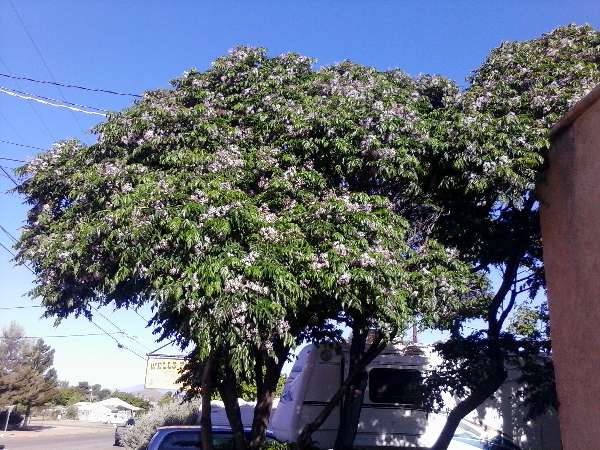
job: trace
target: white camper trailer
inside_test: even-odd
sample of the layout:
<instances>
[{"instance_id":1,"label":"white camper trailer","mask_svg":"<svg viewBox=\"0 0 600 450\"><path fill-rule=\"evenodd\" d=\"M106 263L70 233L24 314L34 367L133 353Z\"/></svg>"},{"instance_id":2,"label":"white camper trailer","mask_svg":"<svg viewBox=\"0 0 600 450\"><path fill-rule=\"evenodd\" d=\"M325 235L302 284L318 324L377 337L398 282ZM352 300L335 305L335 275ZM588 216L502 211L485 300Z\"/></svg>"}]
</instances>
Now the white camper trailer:
<instances>
[{"instance_id":1,"label":"white camper trailer","mask_svg":"<svg viewBox=\"0 0 600 450\"><path fill-rule=\"evenodd\" d=\"M422 372L440 363L431 346L396 344L390 346L367 367L368 379L354 445L358 447L392 446L399 447L429 447L434 443L445 422L445 415L428 413L419 408L415 386L420 383ZM305 425L314 419L339 387L347 370L348 347L343 347L341 354L331 348L308 345L300 352L288 378L276 412L272 417L270 427L277 439L294 443ZM524 450L561 450L557 417L546 417L533 423L519 422L519 408L515 408L516 390L518 386L512 381L508 381L501 389L499 395L484 404L462 422L449 449L454 450L485 448L480 442L498 435L511 439ZM333 447L340 420L339 408L336 408L318 431L313 434L313 440L318 447L327 449ZM448 395L445 402L448 406L452 406L452 398Z\"/></svg>"}]
</instances>

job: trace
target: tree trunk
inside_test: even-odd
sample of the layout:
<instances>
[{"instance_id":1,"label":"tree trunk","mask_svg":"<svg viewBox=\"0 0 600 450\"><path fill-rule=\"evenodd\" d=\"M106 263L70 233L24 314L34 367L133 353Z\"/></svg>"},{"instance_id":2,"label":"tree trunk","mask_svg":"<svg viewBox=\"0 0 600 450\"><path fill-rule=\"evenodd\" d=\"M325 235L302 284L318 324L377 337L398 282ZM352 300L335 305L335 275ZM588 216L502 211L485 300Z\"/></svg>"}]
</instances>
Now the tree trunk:
<instances>
[{"instance_id":1,"label":"tree trunk","mask_svg":"<svg viewBox=\"0 0 600 450\"><path fill-rule=\"evenodd\" d=\"M249 449L256 450L260 449L264 442L267 428L271 413L274 395L281 372L283 366L289 352L289 348L280 343L274 346L278 360L269 357L264 358L264 374L262 377L257 369L257 403L254 412L251 437L249 445Z\"/></svg>"},{"instance_id":2,"label":"tree trunk","mask_svg":"<svg viewBox=\"0 0 600 450\"><path fill-rule=\"evenodd\" d=\"M311 423L307 424L303 429L298 438L297 443L300 450L306 449L310 448L311 442L311 437L312 433L318 430L338 404L348 390L351 384L354 383L370 362L385 348L385 344L379 336L371 345L354 367L349 373L346 379L324 408Z\"/></svg>"},{"instance_id":3,"label":"tree trunk","mask_svg":"<svg viewBox=\"0 0 600 450\"><path fill-rule=\"evenodd\" d=\"M358 428L360 417L368 377L367 372L364 370L359 373L354 382L347 391L345 397L340 413L342 414L342 423L337 434L334 446L334 450L345 450L352 449Z\"/></svg>"},{"instance_id":4,"label":"tree trunk","mask_svg":"<svg viewBox=\"0 0 600 450\"><path fill-rule=\"evenodd\" d=\"M352 447L352 446L357 429L366 385L366 377L365 366L358 374L344 393L340 406L340 425L338 429L334 446L334 450L341 450ZM349 373L352 372L359 362L365 352L368 332L357 324L353 328L352 338L349 357Z\"/></svg>"},{"instance_id":5,"label":"tree trunk","mask_svg":"<svg viewBox=\"0 0 600 450\"><path fill-rule=\"evenodd\" d=\"M240 409L238 401L237 382L237 378L231 367L224 368L223 380L219 385L219 392L224 403L226 413L232 430L234 445L235 450L246 450L248 446L244 431L244 426L242 421Z\"/></svg>"},{"instance_id":6,"label":"tree trunk","mask_svg":"<svg viewBox=\"0 0 600 450\"><path fill-rule=\"evenodd\" d=\"M493 383L489 385L488 389L481 389L474 391L462 401L458 403L450 413L442 430L435 443L430 450L446 450L448 447L461 421L472 411L498 390L506 378L506 373L502 368L502 375L498 374L498 379Z\"/></svg>"},{"instance_id":7,"label":"tree trunk","mask_svg":"<svg viewBox=\"0 0 600 450\"><path fill-rule=\"evenodd\" d=\"M504 322L515 305L515 297L511 298L510 302L498 318L498 314L504 300L510 291L516 277L522 260L526 252L526 248L515 245L514 253L506 260L502 281L496 292L487 312L488 329L487 334L490 341L489 356L494 366L494 375L489 385L473 391L469 396L457 404L450 413L442 430L431 450L446 450L454 434L462 419L497 391L508 376L504 367L505 355L498 342ZM532 209L535 203L535 197L531 195L526 201L523 210L526 214Z\"/></svg>"},{"instance_id":8,"label":"tree trunk","mask_svg":"<svg viewBox=\"0 0 600 450\"><path fill-rule=\"evenodd\" d=\"M446 450L455 433L457 428L462 420L498 390L507 377L507 373L504 366L505 362L505 355L499 343L499 329L496 324L489 324L488 332L489 346L486 355L490 360L490 365L491 375L488 382L475 389L463 400L456 405L449 414L445 424L441 432L431 450Z\"/></svg>"},{"instance_id":9,"label":"tree trunk","mask_svg":"<svg viewBox=\"0 0 600 450\"><path fill-rule=\"evenodd\" d=\"M341 400L344 394L352 381L351 374L349 376L336 392L323 409L312 422L305 425L297 440L297 445L300 450L305 450L311 448L311 437L313 432L317 431L329 416L333 410Z\"/></svg>"},{"instance_id":10,"label":"tree trunk","mask_svg":"<svg viewBox=\"0 0 600 450\"><path fill-rule=\"evenodd\" d=\"M23 422L23 427L27 427L29 423L31 412L31 404L29 403L27 403L26 407L26 411L25 416Z\"/></svg>"},{"instance_id":11,"label":"tree trunk","mask_svg":"<svg viewBox=\"0 0 600 450\"><path fill-rule=\"evenodd\" d=\"M204 450L213 450L212 422L211 417L211 398L214 386L215 370L216 366L215 361L216 357L213 351L211 352L204 367L202 377L202 390L201 394L202 400L202 406L200 422L201 428L201 444L200 448Z\"/></svg>"}]
</instances>

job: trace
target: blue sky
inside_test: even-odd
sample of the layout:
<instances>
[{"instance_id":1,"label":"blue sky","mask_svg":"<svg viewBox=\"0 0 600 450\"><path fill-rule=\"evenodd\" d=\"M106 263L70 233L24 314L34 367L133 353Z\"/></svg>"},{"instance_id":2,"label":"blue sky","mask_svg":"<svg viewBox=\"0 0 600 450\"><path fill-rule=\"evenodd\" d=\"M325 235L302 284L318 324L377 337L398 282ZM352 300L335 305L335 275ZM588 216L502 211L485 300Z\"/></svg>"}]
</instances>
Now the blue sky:
<instances>
[{"instance_id":1,"label":"blue sky","mask_svg":"<svg viewBox=\"0 0 600 450\"><path fill-rule=\"evenodd\" d=\"M567 23L588 23L600 29L600 4L596 1L563 2L559 1L348 1L222 1L207 2L185 1L148 1L64 0L46 1L12 0L43 57L38 54L8 0L0 0L0 72L47 80L54 78L59 81L120 91L135 92L167 86L169 81L191 67L205 70L214 59L240 44L267 47L272 54L293 51L316 58L320 66L348 59L382 69L399 67L410 74L440 73L464 85L468 73L480 65L490 50L504 41L530 39ZM144 361L120 349L106 336L73 338L47 338L56 350L55 365L61 378L74 382L85 380L111 387L121 387L144 383ZM59 139L74 137L93 143L94 137L87 131L102 118L36 105L0 94L0 140L46 148ZM54 329L52 320L40 318L40 308L0 311L0 327L16 319L31 336L99 332L83 319L68 319ZM70 101L107 109L119 109L131 103L131 98L66 89L59 93L55 87L24 82L16 83L0 77L0 86L57 98L63 95ZM31 274L23 267L15 268L9 255L0 248L0 307L36 304L23 295L31 288ZM11 187L11 181L0 175L0 224L17 236L27 210L18 196L6 193ZM132 312L108 310L104 314L149 348L157 347L150 330L145 329L143 320ZM0 157L27 159L36 151L0 143ZM142 354L146 348L121 336L116 337ZM108 331L116 331L110 323L98 316L97 322ZM10 239L0 232L0 242L9 246ZM0 161L4 167L15 167L16 163Z\"/></svg>"}]
</instances>

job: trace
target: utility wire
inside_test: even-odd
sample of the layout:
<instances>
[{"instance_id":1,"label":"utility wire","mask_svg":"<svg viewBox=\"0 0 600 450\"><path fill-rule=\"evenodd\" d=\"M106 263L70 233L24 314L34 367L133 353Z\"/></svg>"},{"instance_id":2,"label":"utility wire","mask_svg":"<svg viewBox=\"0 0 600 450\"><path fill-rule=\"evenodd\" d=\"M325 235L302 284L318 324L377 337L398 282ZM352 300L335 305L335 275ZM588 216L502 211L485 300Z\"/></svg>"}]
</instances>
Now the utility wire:
<instances>
[{"instance_id":1,"label":"utility wire","mask_svg":"<svg viewBox=\"0 0 600 450\"><path fill-rule=\"evenodd\" d=\"M33 339L56 338L63 338L76 337L99 336L103 336L107 333L84 333L80 334L73 334L57 335L35 336L28 336L10 337L0 336L0 339L6 339L4 340L15 339ZM120 332L108 333L111 335L121 334Z\"/></svg>"},{"instance_id":2,"label":"utility wire","mask_svg":"<svg viewBox=\"0 0 600 450\"><path fill-rule=\"evenodd\" d=\"M11 255L15 258L17 257L15 253L1 242L0 243L0 247L2 248ZM23 263L23 266L27 268L31 273L35 275L35 273L33 269L27 265L28 264Z\"/></svg>"},{"instance_id":3,"label":"utility wire","mask_svg":"<svg viewBox=\"0 0 600 450\"><path fill-rule=\"evenodd\" d=\"M0 225L0 230L1 230L15 242L17 242L18 241L16 237L9 232L4 226Z\"/></svg>"},{"instance_id":4,"label":"utility wire","mask_svg":"<svg viewBox=\"0 0 600 450\"><path fill-rule=\"evenodd\" d=\"M46 149L39 147L28 145L0 139L0 143L3 143L16 146L33 149L42 151L46 151L48 149Z\"/></svg>"},{"instance_id":5,"label":"utility wire","mask_svg":"<svg viewBox=\"0 0 600 450\"><path fill-rule=\"evenodd\" d=\"M4 120L8 126L13 132L15 136L22 141L25 141L22 134L19 131L15 126L3 113L1 107L0 110L0 118ZM54 141L54 138L51 139Z\"/></svg>"},{"instance_id":6,"label":"utility wire","mask_svg":"<svg viewBox=\"0 0 600 450\"><path fill-rule=\"evenodd\" d=\"M16 258L16 254L9 248L6 246L1 242L0 243L0 247L1 247L15 258Z\"/></svg>"},{"instance_id":7,"label":"utility wire","mask_svg":"<svg viewBox=\"0 0 600 450\"><path fill-rule=\"evenodd\" d=\"M106 335L115 341L118 348L126 350L138 357L146 361L146 358L135 351L124 345L117 339L112 335L117 334L122 334L128 337L127 333L121 330L117 332L111 333L107 332L106 330L96 323L91 319L89 319L90 323L100 330L103 334L97 333L93 333L82 335L65 335L47 336L50 337L62 337L85 336ZM9 253L15 257L16 256L10 249L0 242L0 246ZM0 310L16 309L20 309L20 307L2 307ZM26 267L33 272L27 265Z\"/></svg>"},{"instance_id":8,"label":"utility wire","mask_svg":"<svg viewBox=\"0 0 600 450\"><path fill-rule=\"evenodd\" d=\"M117 339L111 334L109 333L91 319L89 319L92 324L99 329L105 334L115 341L115 344L116 342L118 348L126 350L144 360L146 360L146 358L141 355L133 350L129 348L124 345Z\"/></svg>"},{"instance_id":9,"label":"utility wire","mask_svg":"<svg viewBox=\"0 0 600 450\"><path fill-rule=\"evenodd\" d=\"M13 11L17 17L26 34L29 39L52 80L56 82L54 75L36 42L33 38L26 25L22 17L14 4L12 0L8 0L9 3ZM83 127L75 115L71 113L74 120L78 127L83 131ZM59 85L57 89L63 101L66 101L65 95Z\"/></svg>"},{"instance_id":10,"label":"utility wire","mask_svg":"<svg viewBox=\"0 0 600 450\"><path fill-rule=\"evenodd\" d=\"M99 309L100 308L96 308L96 312L105 320L110 323L113 327L121 332L129 339L133 342L139 345L147 350L150 350L150 348L143 344L138 340L132 337L127 333L123 330L111 320L104 315Z\"/></svg>"},{"instance_id":11,"label":"utility wire","mask_svg":"<svg viewBox=\"0 0 600 450\"><path fill-rule=\"evenodd\" d=\"M34 114L38 119L52 141L56 140L45 121L33 104L28 102L28 105ZM7 71L9 75L7 76L12 77L12 72L5 61L0 57L0 63L4 66ZM16 79L14 79L15 85L19 88L21 88L20 82Z\"/></svg>"},{"instance_id":12,"label":"utility wire","mask_svg":"<svg viewBox=\"0 0 600 450\"><path fill-rule=\"evenodd\" d=\"M0 86L0 92L10 96L19 98L25 100L37 102L43 104L54 107L63 108L67 109L73 112L78 112L87 114L92 115L96 115L106 117L106 114L98 112L92 111L87 111L87 110L65 104L58 103L34 96L30 94L25 95L21 94L14 90L8 89ZM66 103L68 101L63 101Z\"/></svg>"},{"instance_id":13,"label":"utility wire","mask_svg":"<svg viewBox=\"0 0 600 450\"><path fill-rule=\"evenodd\" d=\"M16 237L5 228L4 226L0 225L0 229L15 242L17 242L18 241ZM16 258L16 254L9 248L0 242L0 247L1 247L15 258ZM23 263L23 264L31 273L35 275L35 273L27 264Z\"/></svg>"},{"instance_id":14,"label":"utility wire","mask_svg":"<svg viewBox=\"0 0 600 450\"><path fill-rule=\"evenodd\" d=\"M8 161L17 162L25 163L28 161L17 159L5 157L0 157L0 160L4 160Z\"/></svg>"},{"instance_id":15,"label":"utility wire","mask_svg":"<svg viewBox=\"0 0 600 450\"><path fill-rule=\"evenodd\" d=\"M115 91L106 89L86 87L85 86L70 84L62 83L54 81L40 80L27 77L10 75L8 74L0 73L0 76L17 80L21 80L38 83L44 84L48 84L52 85L89 91L105 93L122 96L128 96L138 98L142 98L142 95L138 94L122 92Z\"/></svg>"},{"instance_id":16,"label":"utility wire","mask_svg":"<svg viewBox=\"0 0 600 450\"><path fill-rule=\"evenodd\" d=\"M143 320L147 322L148 322L150 321L143 316L135 309L133 310L136 315L137 315Z\"/></svg>"},{"instance_id":17,"label":"utility wire","mask_svg":"<svg viewBox=\"0 0 600 450\"><path fill-rule=\"evenodd\" d=\"M0 173L0 177L1 176L8 179L8 177L2 173Z\"/></svg>"},{"instance_id":18,"label":"utility wire","mask_svg":"<svg viewBox=\"0 0 600 450\"><path fill-rule=\"evenodd\" d=\"M53 98L44 96L37 94L25 92L21 90L7 88L3 86L3 89L9 90L15 93L20 94L24 96L29 96L44 100L51 102L61 103L72 106L82 108L86 108L88 109L106 113L111 112L104 109L86 105L84 105L68 101L60 100Z\"/></svg>"},{"instance_id":19,"label":"utility wire","mask_svg":"<svg viewBox=\"0 0 600 450\"><path fill-rule=\"evenodd\" d=\"M161 350L171 344L172 344L172 341L170 341L147 354L150 355L151 355Z\"/></svg>"},{"instance_id":20,"label":"utility wire","mask_svg":"<svg viewBox=\"0 0 600 450\"><path fill-rule=\"evenodd\" d=\"M29 305L27 306L16 306L4 307L0 307L0 310L9 310L22 309L37 308L41 308L45 306L41 305Z\"/></svg>"},{"instance_id":21,"label":"utility wire","mask_svg":"<svg viewBox=\"0 0 600 450\"><path fill-rule=\"evenodd\" d=\"M8 178L18 187L19 185L17 181L6 171L6 167L0 165L0 169L5 175ZM9 169L11 169L10 167Z\"/></svg>"},{"instance_id":22,"label":"utility wire","mask_svg":"<svg viewBox=\"0 0 600 450\"><path fill-rule=\"evenodd\" d=\"M37 339L46 337L47 338L61 338L74 337L95 336L99 336L106 335L116 342L118 348L126 350L145 361L147 359L135 351L124 345L117 339L113 336L118 334L127 335L124 331L120 331L111 333L107 332L106 330L96 323L91 319L89 319L90 323L100 330L103 333L70 334L72 335L56 335L40 336L22 337L24 338ZM21 307L4 307L0 308L0 310L27 308L25 306ZM2 243L0 243L0 247L1 246L11 253ZM1 336L0 336L0 339L7 339ZM30 306L33 307L38 307L36 306Z\"/></svg>"}]
</instances>

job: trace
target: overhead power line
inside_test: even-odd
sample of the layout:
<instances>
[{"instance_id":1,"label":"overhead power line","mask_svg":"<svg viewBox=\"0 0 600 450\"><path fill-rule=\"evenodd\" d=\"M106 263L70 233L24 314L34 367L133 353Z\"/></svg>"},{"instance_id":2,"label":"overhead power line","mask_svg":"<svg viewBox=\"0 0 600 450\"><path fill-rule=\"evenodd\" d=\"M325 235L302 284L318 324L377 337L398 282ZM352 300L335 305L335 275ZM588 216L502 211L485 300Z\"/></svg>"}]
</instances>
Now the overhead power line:
<instances>
[{"instance_id":1,"label":"overhead power line","mask_svg":"<svg viewBox=\"0 0 600 450\"><path fill-rule=\"evenodd\" d=\"M98 314L122 333L127 337L141 346L150 351L150 348L145 345L136 338L131 336L123 330L111 320L103 314L96 307ZM43 306L35 305L29 306L22 306L4 307L0 307L0 310L16 309L33 308L38 308ZM18 239L3 226L0 223L0 230L6 234L13 242L18 242ZM147 322L149 321L144 317L136 310L134 309L134 313ZM14 257L15 255L11 250L10 252Z\"/></svg>"},{"instance_id":2,"label":"overhead power line","mask_svg":"<svg viewBox=\"0 0 600 450\"><path fill-rule=\"evenodd\" d=\"M41 308L44 306L42 305L29 305L27 306L14 306L4 307L0 307L0 310L11 310L22 309L37 308Z\"/></svg>"},{"instance_id":3,"label":"overhead power line","mask_svg":"<svg viewBox=\"0 0 600 450\"><path fill-rule=\"evenodd\" d=\"M21 90L7 88L3 86L3 88L22 95L25 96L29 96L55 103L68 105L81 108L84 108L97 111L106 113L111 112L104 109L86 105L84 105L68 101L59 100L54 98L44 96L37 94L25 92Z\"/></svg>"},{"instance_id":4,"label":"overhead power line","mask_svg":"<svg viewBox=\"0 0 600 450\"><path fill-rule=\"evenodd\" d=\"M0 248L2 248L14 258L16 258L16 254L8 247L1 242L0 243ZM31 273L35 275L35 272L28 265L23 263L23 267L24 265Z\"/></svg>"},{"instance_id":5,"label":"overhead power line","mask_svg":"<svg viewBox=\"0 0 600 450\"><path fill-rule=\"evenodd\" d=\"M15 185L15 186L19 186L18 182L12 177L6 169L8 168L0 165L0 169L4 174L4 175L12 181ZM7 169L11 169L13 168L9 168Z\"/></svg>"},{"instance_id":6,"label":"overhead power line","mask_svg":"<svg viewBox=\"0 0 600 450\"><path fill-rule=\"evenodd\" d=\"M96 115L106 117L106 114L94 111L90 111L77 107L62 103L57 103L56 101L52 101L36 96L32 94L22 94L14 90L3 87L0 87L0 92L10 96L19 98L25 100L37 102L49 106L67 109L71 111L78 112L90 115ZM66 103L70 103L71 102L63 101Z\"/></svg>"},{"instance_id":7,"label":"overhead power line","mask_svg":"<svg viewBox=\"0 0 600 450\"><path fill-rule=\"evenodd\" d=\"M8 161L17 162L25 163L28 161L17 159L5 157L0 157L0 160L4 160Z\"/></svg>"},{"instance_id":8,"label":"overhead power line","mask_svg":"<svg viewBox=\"0 0 600 450\"><path fill-rule=\"evenodd\" d=\"M48 149L46 149L39 147L28 145L0 139L0 143L3 143L16 146L33 149L42 151L46 151Z\"/></svg>"},{"instance_id":9,"label":"overhead power line","mask_svg":"<svg viewBox=\"0 0 600 450\"><path fill-rule=\"evenodd\" d=\"M17 257L15 253L8 247L1 242L0 243L0 248L4 249L7 253L8 253L14 258L16 258ZM23 263L23 266L27 268L31 273L35 275L35 271L30 267L27 264Z\"/></svg>"},{"instance_id":10,"label":"overhead power line","mask_svg":"<svg viewBox=\"0 0 600 450\"><path fill-rule=\"evenodd\" d=\"M84 86L64 83L53 81L44 80L40 80L22 76L17 76L1 73L0 74L1 77L9 78L17 80L21 80L43 84L46 84L64 87L67 88L71 88L95 92L105 93L114 95L135 97L136 98L142 98L142 95L133 93L121 92L105 89L88 87Z\"/></svg>"},{"instance_id":11,"label":"overhead power line","mask_svg":"<svg viewBox=\"0 0 600 450\"><path fill-rule=\"evenodd\" d=\"M79 334L74 334L56 335L34 336L28 336L10 337L0 336L0 339L34 339L57 338L81 337L94 336L103 336L105 333L83 333ZM119 332L113 333L114 334L122 334Z\"/></svg>"},{"instance_id":12,"label":"overhead power line","mask_svg":"<svg viewBox=\"0 0 600 450\"><path fill-rule=\"evenodd\" d=\"M148 322L150 321L143 316L135 309L133 310L136 315L137 315L143 320L147 322Z\"/></svg>"},{"instance_id":13,"label":"overhead power line","mask_svg":"<svg viewBox=\"0 0 600 450\"><path fill-rule=\"evenodd\" d=\"M0 230L1 230L15 242L17 242L18 241L16 237L5 228L4 226L0 225Z\"/></svg>"},{"instance_id":14,"label":"overhead power line","mask_svg":"<svg viewBox=\"0 0 600 450\"><path fill-rule=\"evenodd\" d=\"M12 131L16 137L22 141L26 140L20 132L10 120L3 113L1 108L0 110L0 117ZM51 138L52 141L55 141L55 139Z\"/></svg>"},{"instance_id":15,"label":"overhead power line","mask_svg":"<svg viewBox=\"0 0 600 450\"><path fill-rule=\"evenodd\" d=\"M25 22L12 0L8 0L9 3L13 11L20 23L22 27L39 57L47 72L50 77L53 81L56 81L54 75L41 51L41 50L34 39L25 23ZM71 111L71 114L77 126L83 131L84 130L81 124L76 116ZM66 100L65 96L60 86L57 86L57 90L59 94L63 101L67 101Z\"/></svg>"},{"instance_id":16,"label":"overhead power line","mask_svg":"<svg viewBox=\"0 0 600 450\"><path fill-rule=\"evenodd\" d=\"M38 111L34 106L34 104L28 102L27 104L42 125L45 130L52 141L56 140L50 129L45 121ZM12 76L12 72L5 61L0 57L0 64L2 64L10 76ZM14 79L13 81L18 88L22 88L18 79ZM17 130L16 134L18 135L20 134Z\"/></svg>"},{"instance_id":17,"label":"overhead power line","mask_svg":"<svg viewBox=\"0 0 600 450\"><path fill-rule=\"evenodd\" d=\"M150 355L154 354L159 351L163 349L169 345L173 344L176 341L172 340L150 352L148 355Z\"/></svg>"},{"instance_id":18,"label":"overhead power line","mask_svg":"<svg viewBox=\"0 0 600 450\"><path fill-rule=\"evenodd\" d=\"M6 246L1 242L0 243L0 247L1 247L10 254L14 257L16 258L16 257L15 253Z\"/></svg>"},{"instance_id":19,"label":"overhead power line","mask_svg":"<svg viewBox=\"0 0 600 450\"><path fill-rule=\"evenodd\" d=\"M123 330L111 320L105 316L102 312L100 312L99 308L96 308L96 312L105 320L109 323L116 329L123 333L127 338L138 345L139 345L147 350L150 350L150 348L143 344L138 340L135 338L131 336Z\"/></svg>"},{"instance_id":20,"label":"overhead power line","mask_svg":"<svg viewBox=\"0 0 600 450\"><path fill-rule=\"evenodd\" d=\"M117 345L118 348L126 350L144 360L146 360L146 358L128 347L124 345L117 339L92 320L90 318L90 323L91 323L105 334L114 340Z\"/></svg>"},{"instance_id":21,"label":"overhead power line","mask_svg":"<svg viewBox=\"0 0 600 450\"><path fill-rule=\"evenodd\" d=\"M24 336L21 338L30 339L55 338L84 337L91 336L101 336L105 335L114 340L118 348L128 351L134 355L145 361L146 358L123 344L113 335L127 335L127 333L123 331L111 332L113 333L108 332L103 328L92 320L90 318L89 322L101 331L101 333L89 333L75 334L57 335L35 336ZM31 305L33 306L22 306L0 307L0 310L6 310L42 307L42 306ZM0 339L7 339L4 337L0 336ZM6 248L0 242L0 246Z\"/></svg>"}]
</instances>

